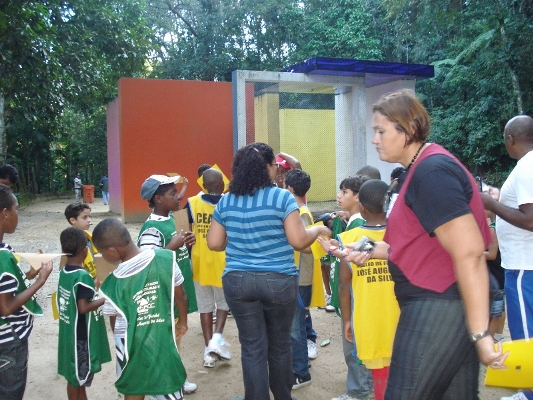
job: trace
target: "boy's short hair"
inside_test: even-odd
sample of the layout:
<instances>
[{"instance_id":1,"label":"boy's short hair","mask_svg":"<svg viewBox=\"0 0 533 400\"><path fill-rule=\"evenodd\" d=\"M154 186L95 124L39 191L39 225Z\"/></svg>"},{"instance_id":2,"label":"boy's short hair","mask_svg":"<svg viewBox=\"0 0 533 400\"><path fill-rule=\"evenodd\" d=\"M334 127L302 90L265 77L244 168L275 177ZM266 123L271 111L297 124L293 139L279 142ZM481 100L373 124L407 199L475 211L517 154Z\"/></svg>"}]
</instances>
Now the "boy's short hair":
<instances>
[{"instance_id":1,"label":"boy's short hair","mask_svg":"<svg viewBox=\"0 0 533 400\"><path fill-rule=\"evenodd\" d=\"M383 212L383 200L386 193L388 189L388 185L384 182L380 180L376 179L371 179L364 182L359 191L359 201L370 213L374 214L378 214Z\"/></svg>"},{"instance_id":2,"label":"boy's short hair","mask_svg":"<svg viewBox=\"0 0 533 400\"><path fill-rule=\"evenodd\" d=\"M0 211L4 209L4 208L9 210L16 202L16 200L10 187L4 184L0 184Z\"/></svg>"},{"instance_id":3,"label":"boy's short hair","mask_svg":"<svg viewBox=\"0 0 533 400\"><path fill-rule=\"evenodd\" d=\"M66 208L64 213L67 220L70 224L70 218L78 219L77 218L85 209L91 210L90 206L86 203L82 203L76 202L78 203L73 203L68 205Z\"/></svg>"},{"instance_id":4,"label":"boy's short hair","mask_svg":"<svg viewBox=\"0 0 533 400\"><path fill-rule=\"evenodd\" d=\"M356 172L356 175L363 175L369 178L370 179L381 179L381 175L379 170L375 167L370 165L366 165L360 169Z\"/></svg>"},{"instance_id":5,"label":"boy's short hair","mask_svg":"<svg viewBox=\"0 0 533 400\"><path fill-rule=\"evenodd\" d=\"M98 223L93 231L92 237L92 241L96 248L103 250L112 247L126 247L132 240L130 234L126 227L119 219L112 217L108 217Z\"/></svg>"},{"instance_id":6,"label":"boy's short hair","mask_svg":"<svg viewBox=\"0 0 533 400\"><path fill-rule=\"evenodd\" d=\"M286 172L285 177L285 183L286 187L292 187L295 195L301 197L305 196L309 189L311 185L311 179L309 174L304 171L300 169L291 169Z\"/></svg>"},{"instance_id":7,"label":"boy's short hair","mask_svg":"<svg viewBox=\"0 0 533 400\"><path fill-rule=\"evenodd\" d=\"M390 176L391 180L393 180L399 178L402 173L406 171L407 170L403 167L399 166L399 167L394 168Z\"/></svg>"},{"instance_id":8,"label":"boy's short hair","mask_svg":"<svg viewBox=\"0 0 533 400\"><path fill-rule=\"evenodd\" d=\"M79 254L83 249L87 247L87 238L83 230L75 227L70 227L63 230L60 235L60 240L62 252L67 254L71 256L75 256Z\"/></svg>"},{"instance_id":9,"label":"boy's short hair","mask_svg":"<svg viewBox=\"0 0 533 400\"><path fill-rule=\"evenodd\" d=\"M211 168L212 166L209 164L201 164L197 171L198 175L198 177L201 177L206 170Z\"/></svg>"},{"instance_id":10,"label":"boy's short hair","mask_svg":"<svg viewBox=\"0 0 533 400\"><path fill-rule=\"evenodd\" d=\"M338 189L351 189L354 194L359 192L361 187L366 181L370 179L368 176L359 174L354 176L349 176L343 179L340 184Z\"/></svg>"},{"instance_id":11,"label":"boy's short hair","mask_svg":"<svg viewBox=\"0 0 533 400\"><path fill-rule=\"evenodd\" d=\"M10 182L14 185L18 182L18 179L19 175L17 169L13 166L9 164L6 164L0 167L0 179L7 180Z\"/></svg>"}]
</instances>

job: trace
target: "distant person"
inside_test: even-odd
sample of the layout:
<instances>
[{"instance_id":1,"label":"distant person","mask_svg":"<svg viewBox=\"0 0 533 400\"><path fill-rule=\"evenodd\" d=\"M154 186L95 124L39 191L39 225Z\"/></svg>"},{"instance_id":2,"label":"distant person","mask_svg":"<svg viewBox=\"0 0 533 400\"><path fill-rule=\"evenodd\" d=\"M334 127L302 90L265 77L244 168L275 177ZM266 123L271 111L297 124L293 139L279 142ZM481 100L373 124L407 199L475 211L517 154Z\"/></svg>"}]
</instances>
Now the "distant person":
<instances>
[{"instance_id":1,"label":"distant person","mask_svg":"<svg viewBox=\"0 0 533 400\"><path fill-rule=\"evenodd\" d=\"M513 118L507 122L504 131L504 143L509 156L514 159L519 160L501 188L499 202L492 198L490 194L483 194L483 199L486 209L496 214L496 229L501 255L501 264L505 271L505 293L507 304L507 317L510 334L513 340L533 338L533 185L533 119L525 114ZM533 391L526 390L509 397L504 397L503 400L533 400Z\"/></svg>"},{"instance_id":2,"label":"distant person","mask_svg":"<svg viewBox=\"0 0 533 400\"><path fill-rule=\"evenodd\" d=\"M104 306L104 314L110 316L111 326L114 332L117 368L117 378L115 385L119 393L125 395L124 400L143 400L147 394L153 400L178 400L183 398L183 386L186 379L186 373L175 340L184 336L188 330L187 321L187 297L182 286L183 278L172 251L165 249L140 250L133 241L125 225L117 218L105 218L94 228L94 242L101 250L102 255L108 262L121 264L106 278L100 291L106 299ZM175 307L181 316L175 324Z\"/></svg>"},{"instance_id":3,"label":"distant person","mask_svg":"<svg viewBox=\"0 0 533 400\"><path fill-rule=\"evenodd\" d=\"M101 364L111 361L111 356L108 343L106 327L101 308L104 303L104 298L98 298L93 278L82 266L88 251L85 234L80 228L70 227L61 232L60 239L62 252L67 255L67 263L64 268L60 270L58 283L57 298L57 307L59 311L58 360L58 373L67 379L67 396L69 400L87 399L86 388L91 386L95 373L101 371Z\"/></svg>"},{"instance_id":4,"label":"distant person","mask_svg":"<svg viewBox=\"0 0 533 400\"><path fill-rule=\"evenodd\" d=\"M191 260L193 272L193 277L202 331L205 344L204 357L204 367L211 368L215 367L215 363L218 359L231 360L231 354L223 337L223 332L229 309L227 305L222 287L222 275L225 265L225 253L210 250L207 245L206 236L209 229L216 204L220 201L224 188L224 183L222 173L215 169L208 169L203 172L204 187L207 192L189 198L186 208L189 216L190 229L196 237L196 242L191 249ZM213 334L213 313L216 309L216 319L215 328Z\"/></svg>"},{"instance_id":5,"label":"distant person","mask_svg":"<svg viewBox=\"0 0 533 400\"><path fill-rule=\"evenodd\" d=\"M95 280L97 287L100 287L101 282L96 281L96 269L94 261L94 255L98 253L98 251L92 241L92 236L89 230L91 223L91 209L89 205L85 203L81 203L73 203L67 206L64 213L67 220L71 226L76 227L84 231L86 238L86 244L88 251L82 265Z\"/></svg>"},{"instance_id":6,"label":"distant person","mask_svg":"<svg viewBox=\"0 0 533 400\"><path fill-rule=\"evenodd\" d=\"M367 177L370 179L376 179L380 180L381 178L380 170L375 167L370 165L366 165L358 170L355 175L362 175Z\"/></svg>"},{"instance_id":7,"label":"distant person","mask_svg":"<svg viewBox=\"0 0 533 400\"><path fill-rule=\"evenodd\" d=\"M78 172L76 176L74 179L74 185L75 197L75 201L78 202L81 200L82 196L82 190L83 184L79 173Z\"/></svg>"},{"instance_id":8,"label":"distant person","mask_svg":"<svg viewBox=\"0 0 533 400\"><path fill-rule=\"evenodd\" d=\"M208 246L211 250L226 251L226 266L223 277L224 294L237 324L241 346L241 359L246 400L270 400L269 387L276 400L290 400L293 381L291 357L291 327L297 301L298 284L297 271L294 260L294 249L301 250L311 245L319 234L329 236L330 232L326 227L312 227L306 230L299 213L296 201L290 191L274 186L277 169L276 159L272 147L263 143L253 143L239 149L234 156L229 192L222 197L216 207L207 237Z\"/></svg>"},{"instance_id":9,"label":"distant person","mask_svg":"<svg viewBox=\"0 0 533 400\"><path fill-rule=\"evenodd\" d=\"M0 184L0 371L0 399L22 399L26 388L28 361L28 339L33 327L34 316L43 316L43 312L36 300L36 292L43 287L51 272L53 265L52 261L43 264L39 271L32 268L26 273L22 271L18 262L14 255L12 247L3 241L5 234L13 234L18 224L18 203L10 188L4 184ZM35 282L30 285L29 280L36 278Z\"/></svg>"},{"instance_id":10,"label":"distant person","mask_svg":"<svg viewBox=\"0 0 533 400\"><path fill-rule=\"evenodd\" d=\"M9 164L6 164L0 167L0 184L3 184L9 187L13 186L14 185L18 182L19 175L17 169L13 166Z\"/></svg>"},{"instance_id":11,"label":"distant person","mask_svg":"<svg viewBox=\"0 0 533 400\"><path fill-rule=\"evenodd\" d=\"M108 206L109 200L109 187L107 174L104 173L99 183L102 193L103 204Z\"/></svg>"}]
</instances>

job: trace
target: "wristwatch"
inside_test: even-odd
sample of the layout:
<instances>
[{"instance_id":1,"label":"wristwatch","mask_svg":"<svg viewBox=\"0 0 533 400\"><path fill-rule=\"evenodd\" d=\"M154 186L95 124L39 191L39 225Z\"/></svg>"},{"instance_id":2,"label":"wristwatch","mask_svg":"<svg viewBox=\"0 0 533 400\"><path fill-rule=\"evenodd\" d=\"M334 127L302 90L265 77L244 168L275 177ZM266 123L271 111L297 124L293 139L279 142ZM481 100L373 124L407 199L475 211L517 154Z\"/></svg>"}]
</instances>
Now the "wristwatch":
<instances>
[{"instance_id":1,"label":"wristwatch","mask_svg":"<svg viewBox=\"0 0 533 400\"><path fill-rule=\"evenodd\" d=\"M490 331L488 329L482 333L471 333L469 336L470 341L473 343L475 343L484 338L490 335Z\"/></svg>"}]
</instances>

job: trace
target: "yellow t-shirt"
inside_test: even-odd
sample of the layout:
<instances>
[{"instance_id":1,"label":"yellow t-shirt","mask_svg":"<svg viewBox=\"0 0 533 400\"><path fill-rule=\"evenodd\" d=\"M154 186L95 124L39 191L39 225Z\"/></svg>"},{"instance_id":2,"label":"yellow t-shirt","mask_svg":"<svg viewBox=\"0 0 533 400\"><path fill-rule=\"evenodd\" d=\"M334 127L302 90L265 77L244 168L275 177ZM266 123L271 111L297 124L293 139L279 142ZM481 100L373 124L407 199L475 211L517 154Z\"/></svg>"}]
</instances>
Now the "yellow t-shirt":
<instances>
[{"instance_id":1,"label":"yellow t-shirt","mask_svg":"<svg viewBox=\"0 0 533 400\"><path fill-rule=\"evenodd\" d=\"M222 274L225 267L225 252L212 251L208 248L206 238L207 233L211 224L212 215L216 206L203 200L200 195L189 198L190 209L193 219L192 230L196 237L196 243L192 246L191 255L191 259L193 274L193 280L204 286L222 287Z\"/></svg>"},{"instance_id":2,"label":"yellow t-shirt","mask_svg":"<svg viewBox=\"0 0 533 400\"><path fill-rule=\"evenodd\" d=\"M313 258L312 266L312 270L300 271L300 275L303 271L305 284L312 283L312 294L309 308L318 307L322 307L326 306L324 288L321 269L320 256L315 256L315 254L305 254L295 251L295 263L298 268L301 264L300 259L303 255L306 258ZM313 219L310 210L305 206L301 206L299 209L301 216L306 215L304 221L307 220L311 223L306 227L311 227L313 223Z\"/></svg>"},{"instance_id":3,"label":"yellow t-shirt","mask_svg":"<svg viewBox=\"0 0 533 400\"><path fill-rule=\"evenodd\" d=\"M352 328L355 338L357 357L370 369L379 369L390 365L393 343L400 312L394 291L394 283L388 270L387 259L371 259L362 266L348 263L352 273ZM372 227L364 225L345 232L339 235L343 243L350 243L358 241L364 236L376 241L382 241L385 233L385 227Z\"/></svg>"}]
</instances>

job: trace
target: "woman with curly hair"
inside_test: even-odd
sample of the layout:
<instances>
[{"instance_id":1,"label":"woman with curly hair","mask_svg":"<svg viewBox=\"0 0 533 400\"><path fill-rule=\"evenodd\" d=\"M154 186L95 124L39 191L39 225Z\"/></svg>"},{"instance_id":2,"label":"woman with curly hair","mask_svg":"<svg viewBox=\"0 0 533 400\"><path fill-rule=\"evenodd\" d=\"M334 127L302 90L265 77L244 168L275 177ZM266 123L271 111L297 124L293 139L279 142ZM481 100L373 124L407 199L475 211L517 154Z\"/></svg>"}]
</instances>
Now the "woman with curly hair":
<instances>
[{"instance_id":1,"label":"woman with curly hair","mask_svg":"<svg viewBox=\"0 0 533 400\"><path fill-rule=\"evenodd\" d=\"M226 265L223 275L223 286L225 297L237 324L242 354L241 358L246 400L270 400L269 386L276 400L290 400L293 377L291 358L290 330L297 303L298 277L294 259L294 250L306 249L319 235L329 236L330 232L326 227L313 227L306 230L300 216L298 206L292 194L287 190L276 187L274 183L277 167L274 153L271 147L263 143L253 143L238 150L234 159L229 192L217 204L207 239L210 250L226 251Z\"/></svg>"}]
</instances>

